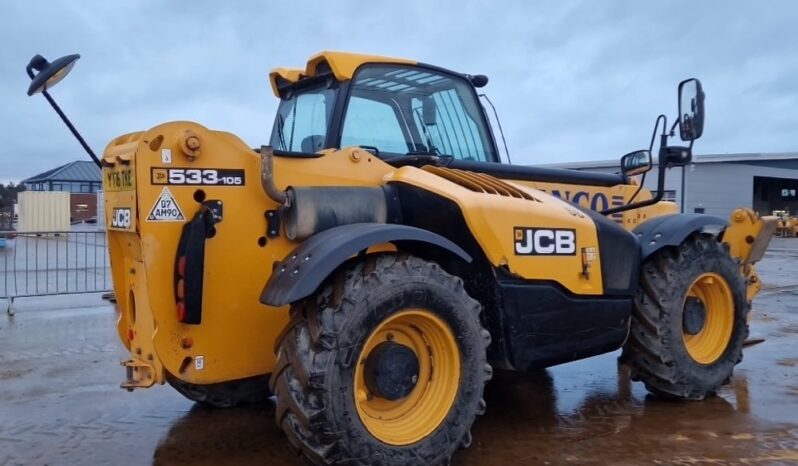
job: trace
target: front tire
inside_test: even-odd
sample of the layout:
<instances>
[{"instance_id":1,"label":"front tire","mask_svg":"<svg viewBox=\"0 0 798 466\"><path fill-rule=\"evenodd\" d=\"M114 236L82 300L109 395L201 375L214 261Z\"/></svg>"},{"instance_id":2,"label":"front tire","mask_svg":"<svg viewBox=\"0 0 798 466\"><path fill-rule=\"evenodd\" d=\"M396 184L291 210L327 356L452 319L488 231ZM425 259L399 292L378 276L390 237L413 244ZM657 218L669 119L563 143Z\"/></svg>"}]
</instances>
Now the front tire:
<instances>
[{"instance_id":1,"label":"front tire","mask_svg":"<svg viewBox=\"0 0 798 466\"><path fill-rule=\"evenodd\" d=\"M479 314L481 306L464 291L462 280L447 273L436 264L413 257L382 255L366 259L341 272L316 294L291 307L291 321L277 344L277 364L270 384L276 398L276 420L294 447L315 464L434 465L447 463L459 447L468 446L471 440L470 429L475 417L484 411L483 388L492 371L486 360L486 349L491 337L480 325Z\"/></svg>"},{"instance_id":2,"label":"front tire","mask_svg":"<svg viewBox=\"0 0 798 466\"><path fill-rule=\"evenodd\" d=\"M623 351L622 362L631 366L631 379L643 382L651 393L668 398L700 400L717 391L732 375L734 366L741 361L743 344L748 335L747 317L750 307L746 292L746 283L739 270L739 265L728 253L727 249L712 236L694 234L678 247L659 251L643 264L629 336Z\"/></svg>"}]
</instances>

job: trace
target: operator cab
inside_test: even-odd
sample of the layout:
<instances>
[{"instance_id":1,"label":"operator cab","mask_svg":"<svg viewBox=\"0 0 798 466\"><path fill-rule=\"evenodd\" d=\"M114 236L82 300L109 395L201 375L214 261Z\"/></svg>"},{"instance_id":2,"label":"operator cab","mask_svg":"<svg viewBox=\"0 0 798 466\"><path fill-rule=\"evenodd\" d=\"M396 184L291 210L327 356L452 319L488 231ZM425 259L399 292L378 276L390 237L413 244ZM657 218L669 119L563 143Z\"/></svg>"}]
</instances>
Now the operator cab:
<instances>
[{"instance_id":1,"label":"operator cab","mask_svg":"<svg viewBox=\"0 0 798 466\"><path fill-rule=\"evenodd\" d=\"M489 174L503 179L600 186L614 186L628 181L624 175L502 164L487 116L475 88L487 85L488 77L467 75L402 59L333 52L323 52L309 60L305 70L278 68L270 74L273 91L281 100L275 119L270 142L276 153L309 156L325 149L359 146L395 166L434 164Z\"/></svg>"},{"instance_id":2,"label":"operator cab","mask_svg":"<svg viewBox=\"0 0 798 466\"><path fill-rule=\"evenodd\" d=\"M471 81L462 75L425 65L394 63L364 63L355 70L351 80L341 81L330 68L322 63L316 70L316 76L306 78L290 86L278 87L281 99L271 137L271 144L275 149L291 152L314 153L323 149L359 146L386 160L415 156L438 156L468 161L499 162L496 146Z\"/></svg>"}]
</instances>

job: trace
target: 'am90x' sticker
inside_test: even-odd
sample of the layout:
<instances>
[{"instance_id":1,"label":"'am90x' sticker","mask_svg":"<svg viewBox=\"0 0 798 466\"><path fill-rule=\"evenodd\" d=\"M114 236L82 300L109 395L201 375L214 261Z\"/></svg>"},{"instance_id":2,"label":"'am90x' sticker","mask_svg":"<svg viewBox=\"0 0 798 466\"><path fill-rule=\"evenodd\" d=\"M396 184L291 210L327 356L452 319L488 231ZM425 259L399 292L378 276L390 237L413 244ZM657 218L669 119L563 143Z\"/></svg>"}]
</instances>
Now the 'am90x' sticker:
<instances>
[{"instance_id":1,"label":"'am90x' sticker","mask_svg":"<svg viewBox=\"0 0 798 466\"><path fill-rule=\"evenodd\" d=\"M152 222L177 222L184 221L185 217L180 207L168 187L164 187L160 195L156 200L147 218L147 221Z\"/></svg>"},{"instance_id":2,"label":"'am90x' sticker","mask_svg":"<svg viewBox=\"0 0 798 466\"><path fill-rule=\"evenodd\" d=\"M245 186L245 171L242 169L206 169L166 168L153 167L151 170L151 183L154 185L180 185L203 186Z\"/></svg>"}]
</instances>

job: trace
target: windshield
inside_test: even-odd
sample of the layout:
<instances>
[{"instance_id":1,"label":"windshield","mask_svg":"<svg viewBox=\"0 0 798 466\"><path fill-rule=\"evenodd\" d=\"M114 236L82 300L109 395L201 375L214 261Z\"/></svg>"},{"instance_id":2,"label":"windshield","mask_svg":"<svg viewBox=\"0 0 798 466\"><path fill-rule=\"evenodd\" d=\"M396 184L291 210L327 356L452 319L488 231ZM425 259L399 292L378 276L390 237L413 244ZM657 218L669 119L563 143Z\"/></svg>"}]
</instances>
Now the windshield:
<instances>
[{"instance_id":1,"label":"windshield","mask_svg":"<svg viewBox=\"0 0 798 466\"><path fill-rule=\"evenodd\" d=\"M294 93L289 97L281 100L275 119L270 142L271 146L280 150L298 152L312 153L325 148L326 138L335 98L335 91L324 86Z\"/></svg>"},{"instance_id":2,"label":"windshield","mask_svg":"<svg viewBox=\"0 0 798 466\"><path fill-rule=\"evenodd\" d=\"M430 154L451 156L460 160L493 161L497 160L489 134L473 90L467 82L433 70L391 65L369 65L360 69L353 80L349 103L346 111L341 138L341 147L356 146L375 148L383 155Z\"/></svg>"},{"instance_id":3,"label":"windshield","mask_svg":"<svg viewBox=\"0 0 798 466\"><path fill-rule=\"evenodd\" d=\"M494 162L498 160L490 133L472 86L464 79L426 68L392 65L367 65L360 68L351 82L349 100L343 113L341 126L331 124L332 118L339 118L339 114L333 115L338 87L331 88L325 83L293 90L280 103L273 127L270 144L278 150L313 153L328 147L334 147L338 135L328 135L329 127L341 127L339 147L358 146L373 150L383 158L417 154L448 156L462 160Z\"/></svg>"}]
</instances>

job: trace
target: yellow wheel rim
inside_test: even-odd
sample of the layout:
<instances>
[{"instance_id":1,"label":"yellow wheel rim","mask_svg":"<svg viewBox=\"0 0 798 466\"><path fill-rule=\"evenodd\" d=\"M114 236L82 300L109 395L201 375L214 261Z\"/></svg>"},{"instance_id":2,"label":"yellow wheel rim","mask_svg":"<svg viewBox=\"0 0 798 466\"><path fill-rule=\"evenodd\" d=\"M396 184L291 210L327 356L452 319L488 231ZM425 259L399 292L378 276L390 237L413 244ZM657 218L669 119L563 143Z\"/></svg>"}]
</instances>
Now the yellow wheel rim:
<instances>
[{"instance_id":1,"label":"yellow wheel rim","mask_svg":"<svg viewBox=\"0 0 798 466\"><path fill-rule=\"evenodd\" d=\"M734 301L730 286L723 277L715 273L704 273L694 280L689 289L688 296L696 298L702 302L705 312L705 318L704 325L698 333L692 335L682 331L683 339L689 355L697 362L701 364L711 364L718 360L723 354L728 346L732 334L734 318Z\"/></svg>"},{"instance_id":2,"label":"yellow wheel rim","mask_svg":"<svg viewBox=\"0 0 798 466\"><path fill-rule=\"evenodd\" d=\"M442 319L425 309L411 308L394 314L380 323L365 342L355 371L354 392L357 412L364 426L378 440L390 445L407 445L412 444L428 436L443 422L450 410L457 395L460 379L460 351L452 330ZM410 348L418 359L419 367L418 380L410 393L403 398L392 401L370 393L365 381L364 369L370 353L377 345L390 340Z\"/></svg>"}]
</instances>

